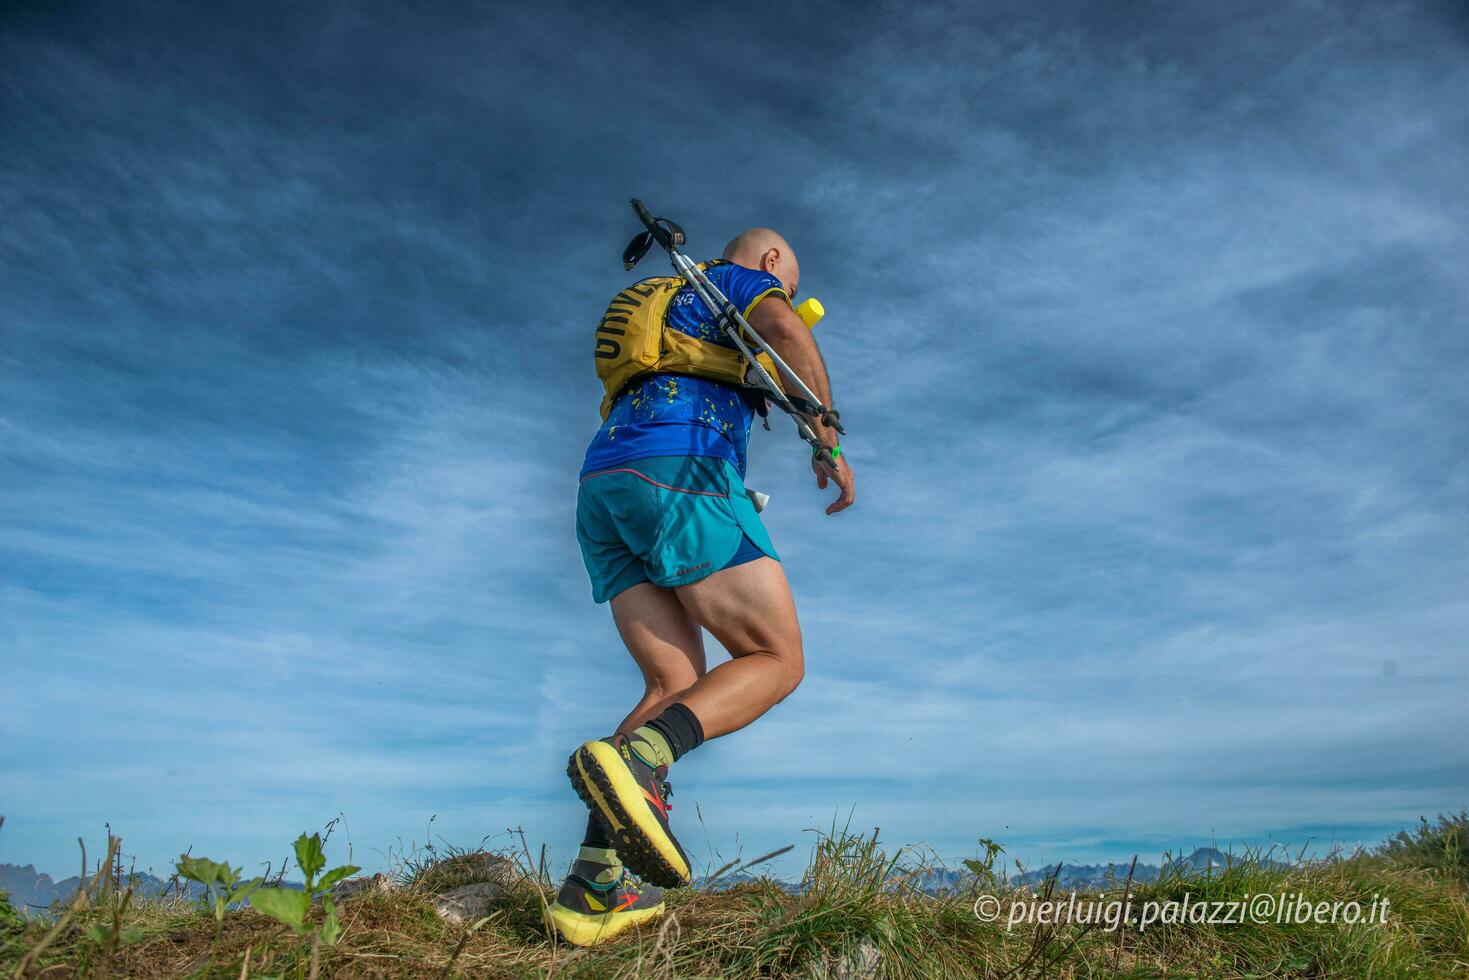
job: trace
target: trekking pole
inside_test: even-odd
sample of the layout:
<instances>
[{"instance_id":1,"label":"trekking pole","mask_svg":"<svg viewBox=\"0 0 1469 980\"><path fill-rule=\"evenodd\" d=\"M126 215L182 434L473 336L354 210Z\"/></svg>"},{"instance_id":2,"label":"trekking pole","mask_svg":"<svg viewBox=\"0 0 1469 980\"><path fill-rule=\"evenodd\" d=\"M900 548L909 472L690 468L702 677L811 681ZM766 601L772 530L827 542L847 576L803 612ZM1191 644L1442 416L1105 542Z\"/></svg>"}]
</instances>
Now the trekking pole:
<instances>
[{"instance_id":1,"label":"trekking pole","mask_svg":"<svg viewBox=\"0 0 1469 980\"><path fill-rule=\"evenodd\" d=\"M718 316L720 325L750 367L766 397L794 419L799 435L812 447L815 456L826 454L827 461L834 464L835 454L821 442L807 420L807 416L818 418L826 425L844 435L838 412L825 406L820 399L789 365L771 348L731 302L695 263L677 249L687 241L682 228L667 219L653 217L639 199L632 199L632 206L647 230L635 238L624 252L624 267L630 271L645 254L653 242L657 242L669 255L673 267L687 282L707 308ZM769 356L779 372L789 380L798 391L796 396L789 395L759 362L746 340L746 335Z\"/></svg>"},{"instance_id":2,"label":"trekking pole","mask_svg":"<svg viewBox=\"0 0 1469 980\"><path fill-rule=\"evenodd\" d=\"M809 387L760 336L733 305L694 262L678 251L677 246L686 242L682 228L667 219L654 219L640 200L633 198L632 205L640 219L652 235L669 253L675 269L699 292L711 311L722 317L721 326L732 335L736 328L748 334L771 358L781 373L788 376L798 390L800 398L809 404L808 414L822 418L824 423L845 434L838 422L839 414L826 407ZM758 371L763 380L769 380L768 372ZM742 353L748 354L741 342Z\"/></svg>"}]
</instances>

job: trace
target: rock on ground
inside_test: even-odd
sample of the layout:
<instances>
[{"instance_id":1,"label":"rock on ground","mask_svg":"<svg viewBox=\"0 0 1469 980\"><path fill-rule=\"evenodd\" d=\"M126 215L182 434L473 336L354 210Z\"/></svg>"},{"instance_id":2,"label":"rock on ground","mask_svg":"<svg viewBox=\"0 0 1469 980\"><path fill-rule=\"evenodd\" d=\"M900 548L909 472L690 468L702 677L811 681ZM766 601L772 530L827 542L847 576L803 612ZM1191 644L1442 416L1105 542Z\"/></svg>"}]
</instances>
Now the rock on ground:
<instances>
[{"instance_id":1,"label":"rock on ground","mask_svg":"<svg viewBox=\"0 0 1469 980\"><path fill-rule=\"evenodd\" d=\"M447 921L457 924L473 922L489 914L507 884L514 880L515 868L513 862L495 854L482 853L457 856L432 870L439 873L428 875L429 881L418 887L434 889L429 897L437 913ZM332 893L335 900L341 902L369 895L391 892L402 887L392 876L379 874L348 879L336 885ZM470 882L449 887L436 887L430 883L435 877L444 882L471 877Z\"/></svg>"},{"instance_id":2,"label":"rock on ground","mask_svg":"<svg viewBox=\"0 0 1469 980\"><path fill-rule=\"evenodd\" d=\"M479 882L454 888L433 897L434 906L439 915L447 921L456 924L471 923L489 914L503 889L503 885L493 882Z\"/></svg>"},{"instance_id":3,"label":"rock on ground","mask_svg":"<svg viewBox=\"0 0 1469 980\"><path fill-rule=\"evenodd\" d=\"M332 895L335 901L339 902L369 894L378 894L395 890L398 886L394 878L382 873L369 876L350 878L337 884L332 890Z\"/></svg>"},{"instance_id":4,"label":"rock on ground","mask_svg":"<svg viewBox=\"0 0 1469 980\"><path fill-rule=\"evenodd\" d=\"M855 947L844 953L830 953L814 964L807 975L811 980L871 980L878 976L881 959L881 952L872 940L864 938Z\"/></svg>"}]
</instances>

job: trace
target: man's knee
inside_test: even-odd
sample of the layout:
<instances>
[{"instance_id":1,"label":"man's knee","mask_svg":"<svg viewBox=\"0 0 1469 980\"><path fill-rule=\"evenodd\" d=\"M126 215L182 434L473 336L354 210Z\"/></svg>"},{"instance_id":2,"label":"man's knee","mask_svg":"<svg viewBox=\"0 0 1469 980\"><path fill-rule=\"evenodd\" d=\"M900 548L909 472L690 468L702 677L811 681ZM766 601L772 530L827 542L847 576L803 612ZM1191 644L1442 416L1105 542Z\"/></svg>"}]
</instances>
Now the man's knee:
<instances>
[{"instance_id":1,"label":"man's knee","mask_svg":"<svg viewBox=\"0 0 1469 980\"><path fill-rule=\"evenodd\" d=\"M783 682L780 695L781 700L793 693L804 678L804 661L801 651L798 646L791 654L783 655L778 658L781 665Z\"/></svg>"},{"instance_id":2,"label":"man's knee","mask_svg":"<svg viewBox=\"0 0 1469 980\"><path fill-rule=\"evenodd\" d=\"M645 676L645 698L653 700L679 695L689 688L703 675L703 671L688 664L687 668L674 671L661 671L655 674Z\"/></svg>"}]
</instances>

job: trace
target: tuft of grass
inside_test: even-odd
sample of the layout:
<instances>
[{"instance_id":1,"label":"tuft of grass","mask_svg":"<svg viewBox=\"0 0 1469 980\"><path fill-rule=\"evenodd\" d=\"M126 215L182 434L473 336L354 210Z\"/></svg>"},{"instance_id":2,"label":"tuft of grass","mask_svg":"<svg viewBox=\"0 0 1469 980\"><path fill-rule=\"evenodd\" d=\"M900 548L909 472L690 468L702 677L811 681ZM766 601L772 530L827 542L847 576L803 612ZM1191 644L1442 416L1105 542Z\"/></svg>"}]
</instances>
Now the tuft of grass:
<instances>
[{"instance_id":1,"label":"tuft of grass","mask_svg":"<svg viewBox=\"0 0 1469 980\"><path fill-rule=\"evenodd\" d=\"M971 941L979 934L972 915L955 914L960 906L967 910L971 900L961 896L926 896L916 891L911 883L928 869L915 848L901 848L889 855L882 849L876 829L871 835L855 835L844 829L819 836L811 862L795 895L772 885L755 890L749 903L754 914L746 925L754 941L728 959L731 972L743 975L809 973L820 976L864 972L871 963L882 963L888 976L939 976L970 962L975 950Z\"/></svg>"},{"instance_id":2,"label":"tuft of grass","mask_svg":"<svg viewBox=\"0 0 1469 980\"><path fill-rule=\"evenodd\" d=\"M451 848L441 857L430 860L411 859L398 876L399 883L404 887L432 893L441 893L461 886L485 882L500 883L520 876L523 870L517 861L500 852L485 850L460 850Z\"/></svg>"},{"instance_id":3,"label":"tuft of grass","mask_svg":"<svg viewBox=\"0 0 1469 980\"><path fill-rule=\"evenodd\" d=\"M1420 817L1420 826L1412 832L1400 831L1376 849L1376 855L1390 865L1402 868L1447 872L1469 885L1469 810L1461 810L1459 814L1451 816L1439 815L1437 824L1430 824L1426 817Z\"/></svg>"},{"instance_id":4,"label":"tuft of grass","mask_svg":"<svg viewBox=\"0 0 1469 980\"><path fill-rule=\"evenodd\" d=\"M1313 902L1389 900L1388 924L1225 924L1158 922L1143 931L1092 924L1019 924L978 921L972 903L984 892L1005 900L1065 899L1052 882L1017 889L989 874L998 845L967 865L973 873L958 886L936 896L917 889L935 865L931 855L916 847L887 848L877 832L856 835L844 827L818 834L799 890L762 877L720 890L681 889L668 894L669 915L603 946L571 948L547 934L540 916L555 887L525 848L420 851L399 870L400 888L363 893L340 903L341 937L336 946L322 946L308 966L321 977L361 977L758 978L1052 978L1172 976L1205 977L1444 977L1469 975L1469 895L1457 846L1469 822L1463 814L1397 837L1374 850L1286 864L1257 853L1204 872L1176 865L1150 884L1122 883L1108 895L1142 903L1234 901L1261 894L1300 893ZM229 909L217 934L213 909L193 901L127 899L98 876L91 891L75 900L56 923L23 922L0 943L0 975L238 978L300 976L308 965L291 930L249 908ZM448 924L433 909L437 892L480 881L494 882L494 899L482 919L462 925ZM312 906L312 923L323 924L323 909Z\"/></svg>"}]
</instances>

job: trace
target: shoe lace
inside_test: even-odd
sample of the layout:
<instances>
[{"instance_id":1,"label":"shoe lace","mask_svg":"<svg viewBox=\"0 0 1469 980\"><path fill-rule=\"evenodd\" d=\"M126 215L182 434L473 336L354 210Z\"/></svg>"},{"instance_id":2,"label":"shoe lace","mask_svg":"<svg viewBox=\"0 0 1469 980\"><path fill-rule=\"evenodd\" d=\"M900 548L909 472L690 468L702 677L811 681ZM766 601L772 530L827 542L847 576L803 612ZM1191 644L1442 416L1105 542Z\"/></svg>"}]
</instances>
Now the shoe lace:
<instances>
[{"instance_id":1,"label":"shoe lace","mask_svg":"<svg viewBox=\"0 0 1469 980\"><path fill-rule=\"evenodd\" d=\"M641 879L634 874L630 869L624 867L615 885L616 891L620 894L625 895L630 894L636 896L642 896L645 886Z\"/></svg>"},{"instance_id":2,"label":"shoe lace","mask_svg":"<svg viewBox=\"0 0 1469 980\"><path fill-rule=\"evenodd\" d=\"M660 794L664 803L665 809L671 811L672 807L671 800L673 793L673 789L671 784L664 776L665 770L660 769L658 773L658 777L660 785Z\"/></svg>"}]
</instances>

